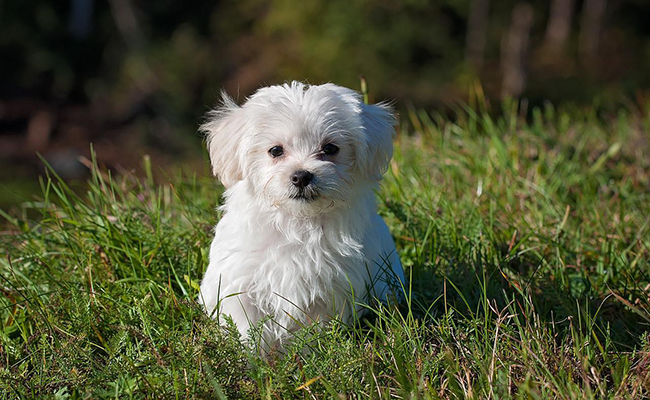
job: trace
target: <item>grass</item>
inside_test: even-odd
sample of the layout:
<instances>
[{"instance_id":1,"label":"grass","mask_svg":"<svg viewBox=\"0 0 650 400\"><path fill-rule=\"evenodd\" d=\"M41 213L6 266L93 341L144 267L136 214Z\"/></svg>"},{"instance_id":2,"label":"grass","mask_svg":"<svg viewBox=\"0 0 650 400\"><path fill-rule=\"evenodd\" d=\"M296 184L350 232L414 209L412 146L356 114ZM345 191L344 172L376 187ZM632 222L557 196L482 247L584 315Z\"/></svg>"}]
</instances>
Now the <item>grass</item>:
<instances>
[{"instance_id":1,"label":"grass","mask_svg":"<svg viewBox=\"0 0 650 400\"><path fill-rule=\"evenodd\" d=\"M320 331L312 327L300 332L286 353L264 358L240 343L233 327L220 327L195 304L200 278L207 265L207 254L221 189L213 179L176 177L157 186L151 178L115 177L96 167L83 196L52 175L41 180L42 197L24 204L21 212L3 213L7 223L0 240L5 255L0 262L0 391L3 398L307 398L414 398L418 399L595 398L638 399L650 396L650 138L650 112L630 107L614 114L580 110L534 109L527 124L513 105L489 114L485 104L459 109L450 117L412 110L404 116L394 159L379 195L381 212L391 228L408 275L410 296L400 307L381 307L369 318L350 328L336 321Z\"/></svg>"}]
</instances>

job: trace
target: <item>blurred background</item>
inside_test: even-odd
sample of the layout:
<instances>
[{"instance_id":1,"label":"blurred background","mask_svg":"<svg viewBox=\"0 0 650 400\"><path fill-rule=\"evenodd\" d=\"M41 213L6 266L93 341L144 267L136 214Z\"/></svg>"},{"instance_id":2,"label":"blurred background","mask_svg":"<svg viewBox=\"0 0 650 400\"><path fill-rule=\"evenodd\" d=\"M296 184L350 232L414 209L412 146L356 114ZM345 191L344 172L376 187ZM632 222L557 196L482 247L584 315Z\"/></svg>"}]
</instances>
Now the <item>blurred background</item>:
<instances>
[{"instance_id":1,"label":"blurred background","mask_svg":"<svg viewBox=\"0 0 650 400\"><path fill-rule=\"evenodd\" d=\"M221 88L241 101L258 87L294 79L315 83L331 82L358 89L360 74L369 82L371 100L395 99L398 108L410 107L443 112L451 105L468 100L469 93L478 93L495 105L506 97L525 99L528 108L548 102L586 107L627 107L646 103L650 95L650 2L646 0L551 0L547 1L483 0L246 0L181 2L169 0L0 0L0 208L15 202L39 187L35 177L43 170L38 152L66 179L83 179L88 170L78 159L89 155L92 142L100 163L120 173L139 167L143 154L150 154L154 167L176 167L208 174L197 127L206 111L216 103Z\"/></svg>"}]
</instances>

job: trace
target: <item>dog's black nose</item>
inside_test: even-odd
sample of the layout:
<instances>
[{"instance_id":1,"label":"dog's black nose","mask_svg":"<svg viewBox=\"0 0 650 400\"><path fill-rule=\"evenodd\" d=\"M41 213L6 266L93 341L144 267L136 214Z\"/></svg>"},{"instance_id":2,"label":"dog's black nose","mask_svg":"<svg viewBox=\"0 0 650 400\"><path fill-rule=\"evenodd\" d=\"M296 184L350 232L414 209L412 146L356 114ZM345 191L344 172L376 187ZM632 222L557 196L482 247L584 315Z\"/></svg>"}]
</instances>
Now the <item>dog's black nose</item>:
<instances>
[{"instance_id":1,"label":"dog's black nose","mask_svg":"<svg viewBox=\"0 0 650 400\"><path fill-rule=\"evenodd\" d=\"M313 174L308 171L304 170L298 170L293 173L290 177L292 184L301 189L309 185L313 178Z\"/></svg>"}]
</instances>

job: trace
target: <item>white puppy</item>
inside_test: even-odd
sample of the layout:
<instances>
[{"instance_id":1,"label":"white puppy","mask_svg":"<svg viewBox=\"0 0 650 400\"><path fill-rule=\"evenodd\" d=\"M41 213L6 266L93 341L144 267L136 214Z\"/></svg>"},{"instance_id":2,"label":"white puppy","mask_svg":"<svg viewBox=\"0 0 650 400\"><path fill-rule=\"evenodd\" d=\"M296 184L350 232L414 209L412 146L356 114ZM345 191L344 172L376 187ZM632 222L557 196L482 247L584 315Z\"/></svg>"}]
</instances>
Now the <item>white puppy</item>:
<instances>
[{"instance_id":1,"label":"white puppy","mask_svg":"<svg viewBox=\"0 0 650 400\"><path fill-rule=\"evenodd\" d=\"M200 300L211 315L230 315L244 338L249 337L249 329L263 319L261 326L263 346L281 345L297 328L313 321L325 321L336 316L348 322L374 297L385 301L389 293L398 293L404 273L387 226L377 213L374 192L391 159L395 119L390 108L384 105L365 105L356 91L331 84L312 86L294 82L260 89L240 107L224 94L222 107L210 113L202 129L206 134L213 170L226 188L223 216L215 229L215 236L210 249L209 265L201 284Z\"/></svg>"}]
</instances>

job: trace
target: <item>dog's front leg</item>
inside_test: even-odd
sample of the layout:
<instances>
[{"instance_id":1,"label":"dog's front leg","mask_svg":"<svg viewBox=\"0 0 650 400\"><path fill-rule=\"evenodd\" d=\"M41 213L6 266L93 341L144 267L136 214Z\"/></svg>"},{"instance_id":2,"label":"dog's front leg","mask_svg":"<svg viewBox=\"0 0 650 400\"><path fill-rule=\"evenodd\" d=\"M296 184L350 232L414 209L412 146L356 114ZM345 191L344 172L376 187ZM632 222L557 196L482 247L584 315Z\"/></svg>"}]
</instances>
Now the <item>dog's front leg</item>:
<instances>
[{"instance_id":1,"label":"dog's front leg","mask_svg":"<svg viewBox=\"0 0 650 400\"><path fill-rule=\"evenodd\" d=\"M237 327L242 337L247 339L249 336L249 330L261 317L260 311L254 303L252 298L247 293L241 293L221 299L219 320L223 322L225 317L230 317Z\"/></svg>"}]
</instances>

